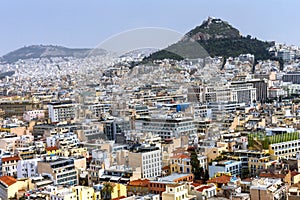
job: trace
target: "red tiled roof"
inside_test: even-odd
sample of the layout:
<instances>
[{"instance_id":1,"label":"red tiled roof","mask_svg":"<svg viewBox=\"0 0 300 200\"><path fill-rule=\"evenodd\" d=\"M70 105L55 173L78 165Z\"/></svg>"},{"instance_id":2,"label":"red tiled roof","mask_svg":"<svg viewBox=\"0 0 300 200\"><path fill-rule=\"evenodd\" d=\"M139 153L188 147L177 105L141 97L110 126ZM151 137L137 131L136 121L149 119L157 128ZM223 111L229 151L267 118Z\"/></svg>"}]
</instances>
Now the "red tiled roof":
<instances>
[{"instance_id":1,"label":"red tiled roof","mask_svg":"<svg viewBox=\"0 0 300 200\"><path fill-rule=\"evenodd\" d=\"M2 159L2 163L12 161L16 161L21 160L19 156L13 156L9 157L3 157Z\"/></svg>"},{"instance_id":2,"label":"red tiled roof","mask_svg":"<svg viewBox=\"0 0 300 200\"><path fill-rule=\"evenodd\" d=\"M165 166L161 169L164 170L169 170L170 168L169 164L168 166Z\"/></svg>"},{"instance_id":3,"label":"red tiled roof","mask_svg":"<svg viewBox=\"0 0 300 200\"><path fill-rule=\"evenodd\" d=\"M18 181L14 178L10 176L2 176L1 178L0 176L0 181L4 183L4 184L8 186L8 187L17 182Z\"/></svg>"},{"instance_id":4,"label":"red tiled roof","mask_svg":"<svg viewBox=\"0 0 300 200\"><path fill-rule=\"evenodd\" d=\"M134 180L129 182L128 185L131 186L140 186L147 187L150 182L148 179L142 179L144 180L141 179L137 179L139 180Z\"/></svg>"},{"instance_id":5,"label":"red tiled roof","mask_svg":"<svg viewBox=\"0 0 300 200\"><path fill-rule=\"evenodd\" d=\"M203 190L213 187L211 186L204 185L199 188L195 190L199 191L197 192L203 192Z\"/></svg>"},{"instance_id":6,"label":"red tiled roof","mask_svg":"<svg viewBox=\"0 0 300 200\"><path fill-rule=\"evenodd\" d=\"M195 147L191 146L190 145L187 149L187 151L195 151Z\"/></svg>"},{"instance_id":7,"label":"red tiled roof","mask_svg":"<svg viewBox=\"0 0 300 200\"><path fill-rule=\"evenodd\" d=\"M292 177L296 176L296 175L300 174L300 173L296 171L292 171L291 174Z\"/></svg>"},{"instance_id":8,"label":"red tiled roof","mask_svg":"<svg viewBox=\"0 0 300 200\"><path fill-rule=\"evenodd\" d=\"M206 182L209 183L215 183L228 184L226 183L230 182L231 176L226 175L222 175L222 176L214 178L211 179Z\"/></svg>"},{"instance_id":9,"label":"red tiled roof","mask_svg":"<svg viewBox=\"0 0 300 200\"><path fill-rule=\"evenodd\" d=\"M46 147L46 151L50 151L57 150L59 149L55 146L49 146L51 147Z\"/></svg>"},{"instance_id":10,"label":"red tiled roof","mask_svg":"<svg viewBox=\"0 0 300 200\"><path fill-rule=\"evenodd\" d=\"M244 178L246 179L242 179L242 181L247 182L252 182L252 179L250 178Z\"/></svg>"},{"instance_id":11,"label":"red tiled roof","mask_svg":"<svg viewBox=\"0 0 300 200\"><path fill-rule=\"evenodd\" d=\"M190 184L193 186L196 187L203 185L202 184L195 182L194 182Z\"/></svg>"},{"instance_id":12,"label":"red tiled roof","mask_svg":"<svg viewBox=\"0 0 300 200\"><path fill-rule=\"evenodd\" d=\"M260 172L259 177L266 178L281 178L282 179L286 177L286 175L285 174L281 174L275 173L277 174L271 173L261 173Z\"/></svg>"},{"instance_id":13,"label":"red tiled roof","mask_svg":"<svg viewBox=\"0 0 300 200\"><path fill-rule=\"evenodd\" d=\"M170 158L174 158L181 159L190 158L190 156L185 154L178 154L180 155L175 155Z\"/></svg>"}]
</instances>

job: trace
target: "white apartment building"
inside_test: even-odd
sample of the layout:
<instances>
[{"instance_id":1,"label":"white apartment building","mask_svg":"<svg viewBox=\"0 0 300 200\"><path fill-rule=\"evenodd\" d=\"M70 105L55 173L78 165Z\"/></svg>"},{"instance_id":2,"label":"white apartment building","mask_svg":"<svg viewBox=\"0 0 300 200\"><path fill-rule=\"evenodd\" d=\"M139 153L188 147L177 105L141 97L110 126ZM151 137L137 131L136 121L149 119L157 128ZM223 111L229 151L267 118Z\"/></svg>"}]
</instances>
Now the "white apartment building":
<instances>
[{"instance_id":1,"label":"white apartment building","mask_svg":"<svg viewBox=\"0 0 300 200\"><path fill-rule=\"evenodd\" d=\"M21 160L22 159L18 156L6 156L8 157L3 157L1 158L2 166L2 175L5 176L13 176L17 175L17 165L19 160Z\"/></svg>"},{"instance_id":2,"label":"white apartment building","mask_svg":"<svg viewBox=\"0 0 300 200\"><path fill-rule=\"evenodd\" d=\"M197 131L194 123L192 118L188 117L178 117L174 116L170 115L172 116L163 116L153 117L149 119L143 119L142 122L142 131L145 132L150 132L158 135L163 139L171 138L175 137L177 138L181 136L186 135L188 136L196 133Z\"/></svg>"},{"instance_id":3,"label":"white apartment building","mask_svg":"<svg viewBox=\"0 0 300 200\"><path fill-rule=\"evenodd\" d=\"M30 111L26 111L23 115L23 117L24 121L29 122L35 119L41 119L45 117L45 110L34 110Z\"/></svg>"},{"instance_id":4,"label":"white apartment building","mask_svg":"<svg viewBox=\"0 0 300 200\"><path fill-rule=\"evenodd\" d=\"M17 178L27 178L34 177L38 176L37 167L37 163L42 159L38 158L37 159L21 160L18 161L17 168Z\"/></svg>"},{"instance_id":5,"label":"white apartment building","mask_svg":"<svg viewBox=\"0 0 300 200\"><path fill-rule=\"evenodd\" d=\"M161 151L158 147L154 147L149 145L150 146L141 146L131 152L129 152L128 158L129 162L129 166L135 169L139 167L141 168L141 177L139 178L153 178L161 175L162 165L162 155Z\"/></svg>"},{"instance_id":6,"label":"white apartment building","mask_svg":"<svg viewBox=\"0 0 300 200\"><path fill-rule=\"evenodd\" d=\"M190 97L191 101L195 102L195 99L199 99L199 102L227 102L246 103L253 102L253 100L256 100L256 89L253 85L252 83L236 82L233 84L221 85L217 85L199 86L195 86L189 90L188 91L188 97Z\"/></svg>"},{"instance_id":7,"label":"white apartment building","mask_svg":"<svg viewBox=\"0 0 300 200\"><path fill-rule=\"evenodd\" d=\"M61 122L73 119L75 118L75 110L76 104L73 103L69 101L65 102L52 102L48 104L48 107L49 117L51 120L51 122Z\"/></svg>"},{"instance_id":8,"label":"white apartment building","mask_svg":"<svg viewBox=\"0 0 300 200\"><path fill-rule=\"evenodd\" d=\"M242 168L242 163L241 161L229 160L224 160L226 161L214 162L210 165L209 166L209 177L212 178L216 173L221 172L229 173L233 176L241 176Z\"/></svg>"},{"instance_id":9,"label":"white apartment building","mask_svg":"<svg viewBox=\"0 0 300 200\"><path fill-rule=\"evenodd\" d=\"M204 102L227 102L232 101L232 92L230 88L228 86L224 85L223 86L219 85L221 86L211 86L205 87L204 92L204 96L203 94L204 100Z\"/></svg>"},{"instance_id":10,"label":"white apartment building","mask_svg":"<svg viewBox=\"0 0 300 200\"><path fill-rule=\"evenodd\" d=\"M94 117L99 118L101 117L101 114L106 113L108 113L110 111L111 105L112 104L108 104L98 103L97 104L93 104L87 105L89 110L91 110L92 113Z\"/></svg>"},{"instance_id":11,"label":"white apartment building","mask_svg":"<svg viewBox=\"0 0 300 200\"><path fill-rule=\"evenodd\" d=\"M277 143L269 145L270 154L273 155L278 156L279 159L283 158L287 158L296 157L298 151L299 153L300 151L300 139L296 140L294 140L285 142Z\"/></svg>"},{"instance_id":12,"label":"white apartment building","mask_svg":"<svg viewBox=\"0 0 300 200\"><path fill-rule=\"evenodd\" d=\"M79 140L76 134L72 133L66 133L64 134L60 134L51 136L46 138L46 141L47 147L56 146L59 148L63 149L70 148L78 147L79 145Z\"/></svg>"},{"instance_id":13,"label":"white apartment building","mask_svg":"<svg viewBox=\"0 0 300 200\"><path fill-rule=\"evenodd\" d=\"M53 156L47 156L49 157L45 157L45 160L39 161L37 163L37 169L38 173L44 175L42 174L50 175L55 184L63 184L74 185L78 184L78 177L76 167L75 169L74 159L70 158L66 158Z\"/></svg>"},{"instance_id":14,"label":"white apartment building","mask_svg":"<svg viewBox=\"0 0 300 200\"><path fill-rule=\"evenodd\" d=\"M256 101L256 88L254 88L252 83L244 83L240 84L235 84L230 85L230 89L232 90L232 100L233 102L242 103L252 103L255 99Z\"/></svg>"}]
</instances>

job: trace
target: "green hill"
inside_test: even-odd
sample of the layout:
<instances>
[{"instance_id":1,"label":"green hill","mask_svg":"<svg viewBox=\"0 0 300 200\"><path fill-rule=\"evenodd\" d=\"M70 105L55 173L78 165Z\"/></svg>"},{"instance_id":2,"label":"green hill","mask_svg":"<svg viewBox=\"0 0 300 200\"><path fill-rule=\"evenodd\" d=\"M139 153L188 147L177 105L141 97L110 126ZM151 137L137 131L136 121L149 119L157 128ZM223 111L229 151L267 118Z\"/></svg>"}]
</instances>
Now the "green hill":
<instances>
[{"instance_id":1,"label":"green hill","mask_svg":"<svg viewBox=\"0 0 300 200\"><path fill-rule=\"evenodd\" d=\"M166 58L178 60L181 60L185 58L198 58L209 56L213 57L217 56L221 56L226 58L230 57L235 57L241 54L251 53L255 55L256 60L260 60L271 59L268 51L268 47L275 45L273 42L265 42L257 39L250 36L241 36L239 30L233 27L227 22L223 21L220 19L209 18L200 25L196 27L187 33L185 35L181 40L163 50L154 53L144 59L144 62L151 62L155 60L160 60Z\"/></svg>"}]
</instances>

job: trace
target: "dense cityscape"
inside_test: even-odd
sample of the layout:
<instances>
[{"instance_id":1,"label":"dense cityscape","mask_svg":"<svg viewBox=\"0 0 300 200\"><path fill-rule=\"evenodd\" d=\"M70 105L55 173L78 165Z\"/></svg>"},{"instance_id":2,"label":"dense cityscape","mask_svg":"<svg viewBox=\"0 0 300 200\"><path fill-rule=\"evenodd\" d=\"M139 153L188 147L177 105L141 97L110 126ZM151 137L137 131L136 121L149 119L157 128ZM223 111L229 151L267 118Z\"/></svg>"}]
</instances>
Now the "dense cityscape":
<instances>
[{"instance_id":1,"label":"dense cityscape","mask_svg":"<svg viewBox=\"0 0 300 200\"><path fill-rule=\"evenodd\" d=\"M98 200L102 199L127 200L203 200L207 199L258 200L295 200L300 199L300 47L270 41L266 50L268 59L262 59L252 51L230 56L212 55L213 48L208 49L207 56L177 59L168 57L151 59L151 53L142 49L120 56L104 50L99 53L91 52L82 57L69 55L35 56L13 60L2 59L0 65L0 199ZM224 23L227 27L228 22L209 17L200 27L214 27L213 36L209 31L186 34L183 40L189 37L196 41L224 40L241 37L236 33L217 34L215 30ZM258 42L247 35L244 40ZM44 46L48 50L58 48L54 46Z\"/></svg>"}]
</instances>

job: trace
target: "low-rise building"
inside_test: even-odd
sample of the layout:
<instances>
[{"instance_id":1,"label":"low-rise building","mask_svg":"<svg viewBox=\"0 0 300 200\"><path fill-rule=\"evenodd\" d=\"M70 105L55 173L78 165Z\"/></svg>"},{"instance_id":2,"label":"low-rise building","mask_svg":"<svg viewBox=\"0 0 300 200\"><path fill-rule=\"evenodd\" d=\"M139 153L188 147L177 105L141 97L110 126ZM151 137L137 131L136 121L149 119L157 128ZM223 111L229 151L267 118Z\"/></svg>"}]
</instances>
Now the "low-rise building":
<instances>
[{"instance_id":1,"label":"low-rise building","mask_svg":"<svg viewBox=\"0 0 300 200\"><path fill-rule=\"evenodd\" d=\"M101 198L101 196L100 191L96 191L93 187L81 186L76 186L65 188L67 187L51 186L47 188L50 192L50 200L70 200L74 199L79 200L100 200Z\"/></svg>"},{"instance_id":2,"label":"low-rise building","mask_svg":"<svg viewBox=\"0 0 300 200\"><path fill-rule=\"evenodd\" d=\"M162 191L163 193L166 189L167 185L172 184L176 184L182 182L192 182L194 178L194 175L192 174L181 174L173 173L171 175L159 178L156 180L150 181L149 188L151 193L158 194L162 195Z\"/></svg>"},{"instance_id":3,"label":"low-rise building","mask_svg":"<svg viewBox=\"0 0 300 200\"><path fill-rule=\"evenodd\" d=\"M23 117L24 121L29 122L35 119L41 119L45 118L45 110L33 110L29 111L26 111L23 115Z\"/></svg>"},{"instance_id":4,"label":"low-rise building","mask_svg":"<svg viewBox=\"0 0 300 200\"><path fill-rule=\"evenodd\" d=\"M150 181L147 179L137 179L139 180L134 180L129 182L127 185L127 194L128 196L137 195L144 195L148 194L150 190L149 185L150 185Z\"/></svg>"},{"instance_id":5,"label":"low-rise building","mask_svg":"<svg viewBox=\"0 0 300 200\"><path fill-rule=\"evenodd\" d=\"M78 182L77 171L75 168L74 159L70 158L65 158L53 156L48 156L42 161L38 161L38 173L43 175L49 175L52 179L54 182L54 184L59 184L76 185Z\"/></svg>"},{"instance_id":6,"label":"low-rise building","mask_svg":"<svg viewBox=\"0 0 300 200\"><path fill-rule=\"evenodd\" d=\"M17 169L18 161L22 159L18 156L11 156L9 157L2 157L2 175L5 176L15 176L16 178L17 174Z\"/></svg>"},{"instance_id":7,"label":"low-rise building","mask_svg":"<svg viewBox=\"0 0 300 200\"><path fill-rule=\"evenodd\" d=\"M16 179L10 176L1 176L0 179L0 199L6 200L7 199L13 198L17 198L18 188L18 184Z\"/></svg>"},{"instance_id":8,"label":"low-rise building","mask_svg":"<svg viewBox=\"0 0 300 200\"><path fill-rule=\"evenodd\" d=\"M180 183L176 184L171 184L167 185L166 189L167 190L162 193L162 200L172 200L176 199L181 200L196 200L196 195L190 195L188 194L189 186L188 184Z\"/></svg>"},{"instance_id":9,"label":"low-rise building","mask_svg":"<svg viewBox=\"0 0 300 200\"><path fill-rule=\"evenodd\" d=\"M288 190L288 200L298 200L300 196L300 183L296 183L298 184L291 185Z\"/></svg>"},{"instance_id":10,"label":"low-rise building","mask_svg":"<svg viewBox=\"0 0 300 200\"><path fill-rule=\"evenodd\" d=\"M229 173L233 176L241 176L242 168L242 163L241 161L229 160L223 160L225 161L214 162L213 161L211 165L209 165L209 177L214 177L215 175L216 174L220 172Z\"/></svg>"},{"instance_id":11,"label":"low-rise building","mask_svg":"<svg viewBox=\"0 0 300 200\"><path fill-rule=\"evenodd\" d=\"M282 199L286 199L287 196L286 191L286 185L279 179L262 178L260 179L256 179L252 181L252 185L250 188L250 195L251 199L262 199L267 200Z\"/></svg>"},{"instance_id":12,"label":"low-rise building","mask_svg":"<svg viewBox=\"0 0 300 200\"><path fill-rule=\"evenodd\" d=\"M197 200L205 200L213 197L217 195L217 188L215 184L211 183L209 184L204 185L198 184L200 185L195 184L191 184L189 193L197 196Z\"/></svg>"},{"instance_id":13,"label":"low-rise building","mask_svg":"<svg viewBox=\"0 0 300 200\"><path fill-rule=\"evenodd\" d=\"M272 144L269 145L269 148L270 154L275 156L279 158L279 159L284 158L289 158L296 157L298 151L299 153L300 149L300 139L296 140L294 140L283 142Z\"/></svg>"}]
</instances>

